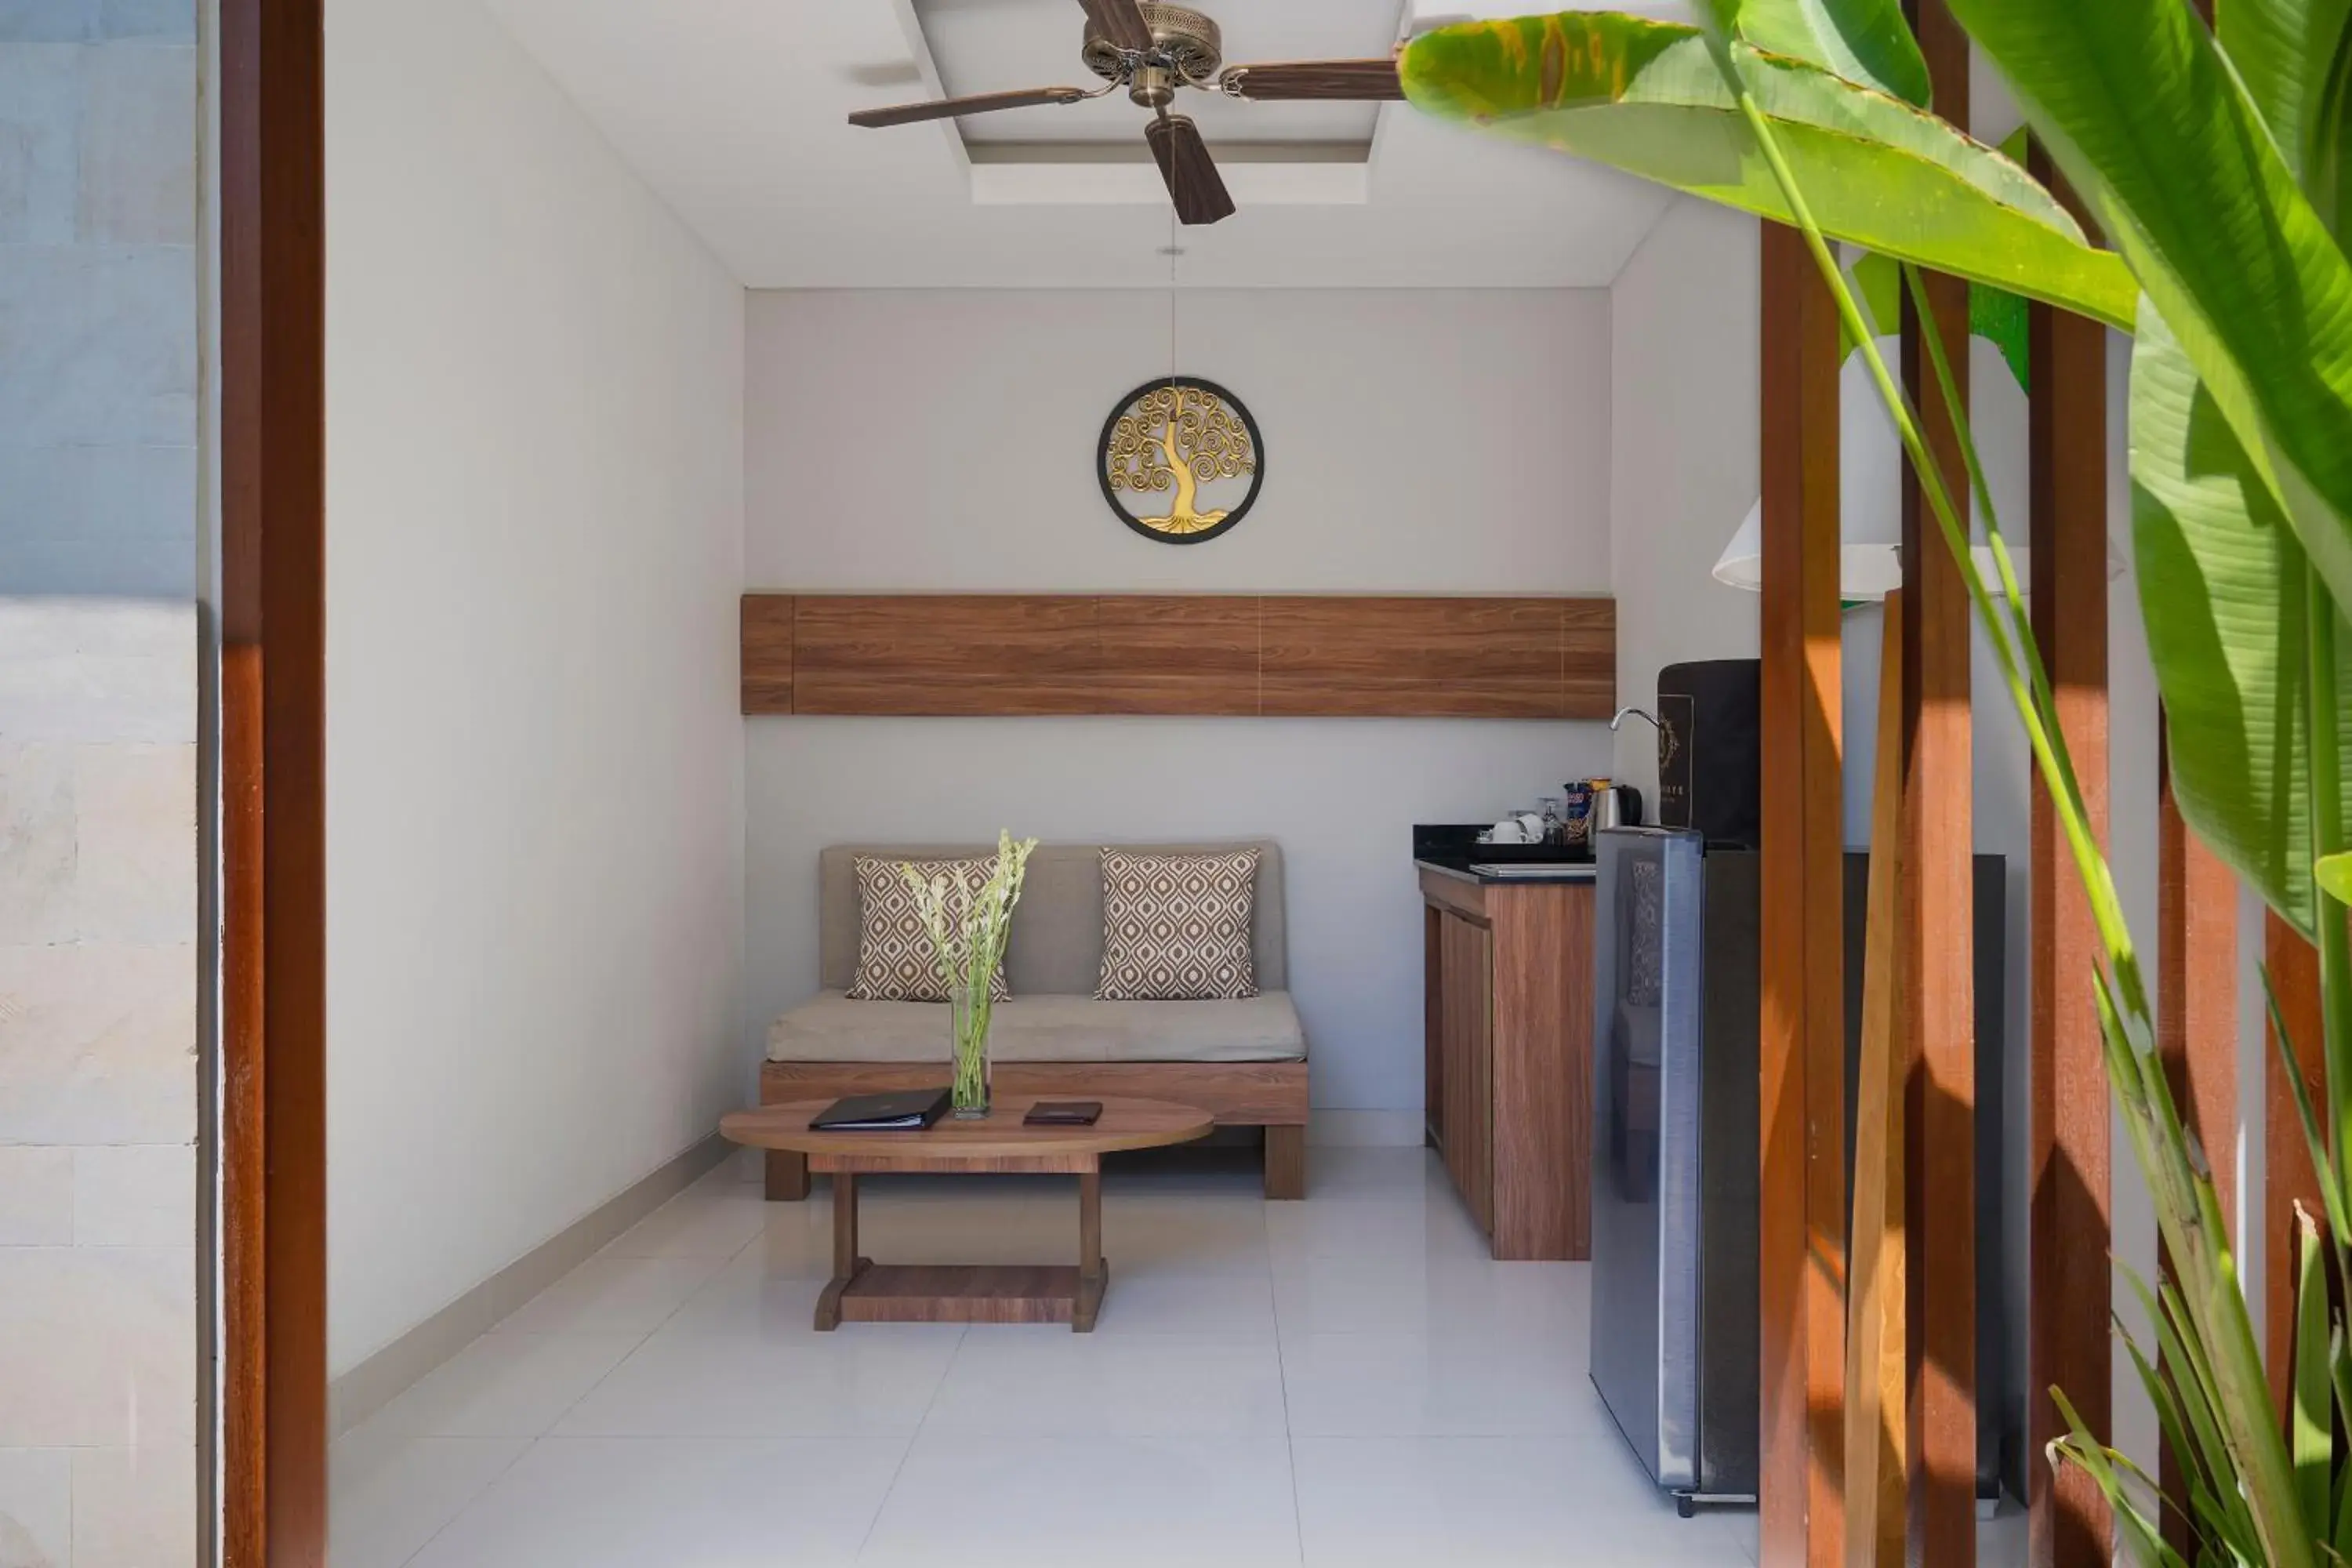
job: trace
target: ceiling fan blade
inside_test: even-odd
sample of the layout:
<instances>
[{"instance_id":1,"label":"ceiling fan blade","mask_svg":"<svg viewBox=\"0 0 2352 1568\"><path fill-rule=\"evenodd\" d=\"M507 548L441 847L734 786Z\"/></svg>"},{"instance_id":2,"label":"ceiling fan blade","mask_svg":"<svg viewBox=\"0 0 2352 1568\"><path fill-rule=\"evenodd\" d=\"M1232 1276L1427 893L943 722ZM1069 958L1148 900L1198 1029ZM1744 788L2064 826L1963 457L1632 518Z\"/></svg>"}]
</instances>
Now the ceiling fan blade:
<instances>
[{"instance_id":1,"label":"ceiling fan blade","mask_svg":"<svg viewBox=\"0 0 2352 1568\"><path fill-rule=\"evenodd\" d=\"M1262 63L1229 66L1219 79L1227 91L1255 101L1318 100L1402 100L1404 96L1394 58L1384 58Z\"/></svg>"},{"instance_id":2,"label":"ceiling fan blade","mask_svg":"<svg viewBox=\"0 0 2352 1568\"><path fill-rule=\"evenodd\" d=\"M1077 102L1093 96L1082 89L1055 87L989 93L879 108L852 113L848 118L850 124L868 128L887 126L1024 107Z\"/></svg>"},{"instance_id":3,"label":"ceiling fan blade","mask_svg":"<svg viewBox=\"0 0 2352 1568\"><path fill-rule=\"evenodd\" d=\"M1236 208L1193 121L1185 115L1168 115L1147 123L1146 137L1165 181L1180 221L1187 226L1213 224L1233 214Z\"/></svg>"},{"instance_id":4,"label":"ceiling fan blade","mask_svg":"<svg viewBox=\"0 0 2352 1568\"><path fill-rule=\"evenodd\" d=\"M1099 34L1119 48L1131 50L1144 50L1152 47L1152 33L1134 0L1078 0Z\"/></svg>"}]
</instances>

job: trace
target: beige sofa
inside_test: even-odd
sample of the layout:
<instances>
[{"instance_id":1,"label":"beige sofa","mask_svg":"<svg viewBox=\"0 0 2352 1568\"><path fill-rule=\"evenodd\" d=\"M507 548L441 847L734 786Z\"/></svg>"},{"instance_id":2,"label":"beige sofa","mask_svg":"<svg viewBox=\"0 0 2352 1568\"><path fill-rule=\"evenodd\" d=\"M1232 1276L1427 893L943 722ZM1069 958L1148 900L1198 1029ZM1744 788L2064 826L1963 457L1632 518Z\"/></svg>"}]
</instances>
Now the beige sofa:
<instances>
[{"instance_id":1,"label":"beige sofa","mask_svg":"<svg viewBox=\"0 0 2352 1568\"><path fill-rule=\"evenodd\" d=\"M1265 1193L1269 1199L1303 1197L1307 1093L1307 1043L1288 992L1282 858L1275 843L1131 846L1160 852L1215 853L1253 847L1260 849L1253 934L1258 996L1234 1001L1108 1002L1095 1000L1103 931L1099 845L1041 845L1030 861L1005 962L1011 996L993 1009L991 1038L993 1087L1001 1093L1079 1098L1120 1095L1172 1100L1210 1110L1220 1125L1265 1129ZM944 1084L948 1078L949 1026L944 1004L850 1001L845 994L855 974L860 919L853 862L859 854L922 859L989 853L987 846L836 846L820 856L820 994L773 1021L761 1078L762 1104ZM775 1151L768 1154L768 1196L796 1201L809 1191L804 1157Z\"/></svg>"}]
</instances>

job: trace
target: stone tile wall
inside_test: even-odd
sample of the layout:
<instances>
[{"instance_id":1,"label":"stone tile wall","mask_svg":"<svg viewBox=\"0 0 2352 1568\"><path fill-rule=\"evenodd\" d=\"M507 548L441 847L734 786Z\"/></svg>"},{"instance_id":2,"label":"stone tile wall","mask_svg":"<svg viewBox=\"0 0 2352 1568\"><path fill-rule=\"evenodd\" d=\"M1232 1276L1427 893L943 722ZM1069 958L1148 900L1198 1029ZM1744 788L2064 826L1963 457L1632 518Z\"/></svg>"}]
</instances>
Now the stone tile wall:
<instances>
[{"instance_id":1,"label":"stone tile wall","mask_svg":"<svg viewBox=\"0 0 2352 1568\"><path fill-rule=\"evenodd\" d=\"M0 0L0 592L194 596L198 490L198 67L195 0Z\"/></svg>"},{"instance_id":2,"label":"stone tile wall","mask_svg":"<svg viewBox=\"0 0 2352 1568\"><path fill-rule=\"evenodd\" d=\"M0 1564L7 1568L187 1568L198 1560L197 943L198 353L196 0L0 0Z\"/></svg>"},{"instance_id":3,"label":"stone tile wall","mask_svg":"<svg viewBox=\"0 0 2352 1568\"><path fill-rule=\"evenodd\" d=\"M167 602L0 598L0 1563L9 1568L181 1568L196 1561L197 1228L197 623L192 605Z\"/></svg>"}]
</instances>

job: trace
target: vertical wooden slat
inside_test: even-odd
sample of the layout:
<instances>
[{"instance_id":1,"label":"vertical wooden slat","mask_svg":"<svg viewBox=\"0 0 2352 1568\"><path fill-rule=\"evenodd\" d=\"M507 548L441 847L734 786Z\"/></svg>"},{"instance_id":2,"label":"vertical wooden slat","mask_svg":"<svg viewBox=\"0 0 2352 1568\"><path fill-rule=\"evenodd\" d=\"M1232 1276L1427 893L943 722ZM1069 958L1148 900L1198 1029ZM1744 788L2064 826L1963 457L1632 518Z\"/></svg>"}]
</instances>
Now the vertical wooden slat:
<instances>
[{"instance_id":1,"label":"vertical wooden slat","mask_svg":"<svg viewBox=\"0 0 2352 1568\"><path fill-rule=\"evenodd\" d=\"M1921 1568L1972 1568L1976 1561L1975 1481L1977 1469L1973 966L1971 921L1954 913L1972 909L1972 740L1970 712L1970 612L1962 579L1912 473L1906 466L1903 514L1906 622L1904 889L1900 914L1905 930L1910 1068L1906 1106L1911 1544ZM1964 130L1969 124L1969 44L1942 0L1915 0L1915 24L1941 115ZM1968 484L1957 433L1938 392L1907 296L1903 333L1906 375L1946 489L1965 510ZM1960 400L1968 398L1969 289L1961 280L1931 274L1927 289Z\"/></svg>"},{"instance_id":2,"label":"vertical wooden slat","mask_svg":"<svg viewBox=\"0 0 2352 1568\"><path fill-rule=\"evenodd\" d=\"M2225 866L2188 832L2172 797L2168 775L2168 745L2159 715L2159 823L2158 1045L2173 1095L2188 1125L2212 1157L2234 1142L2237 1115L2235 986L2237 947L2237 889ZM2168 1442L2159 1451L2159 1485L2176 1506L2165 1512L2165 1540L2177 1550L2188 1551L2187 1479ZM2214 1157L2212 1167L2225 1220L2235 1222L2235 1159ZM2212 20L2212 0L2189 0L2192 8L2209 26ZM2241 1239L2233 1230L2229 1239L2234 1247Z\"/></svg>"},{"instance_id":3,"label":"vertical wooden slat","mask_svg":"<svg viewBox=\"0 0 2352 1568\"><path fill-rule=\"evenodd\" d=\"M2237 1169L2238 884L2229 867L2186 827L2171 793L2168 753L2160 751L2159 880L2158 1044L2170 1086L2187 1126L2207 1154L2232 1245L2236 1245Z\"/></svg>"},{"instance_id":4,"label":"vertical wooden slat","mask_svg":"<svg viewBox=\"0 0 2352 1568\"><path fill-rule=\"evenodd\" d=\"M2172 1093L2188 1129L2206 1152L2232 1247L2237 1246L2237 1027L2238 889L2231 870L2186 827L2171 792L2168 742L2159 741L2158 1043ZM2179 1508L2166 1516L2166 1540L2185 1553L2189 1544L2187 1474L2168 1441L2159 1448L2159 1473L2164 1491Z\"/></svg>"},{"instance_id":5,"label":"vertical wooden slat","mask_svg":"<svg viewBox=\"0 0 2352 1568\"><path fill-rule=\"evenodd\" d=\"M1900 1016L1902 942L1897 918L1902 792L1903 595L1897 590L1885 599L1865 929L1865 952L1856 1096L1845 1443L1848 1568L1902 1568L1906 1560L1906 1325L1902 1032Z\"/></svg>"},{"instance_id":6,"label":"vertical wooden slat","mask_svg":"<svg viewBox=\"0 0 2352 1568\"><path fill-rule=\"evenodd\" d=\"M2275 1409L2288 1409L2288 1379L2291 1371L2297 1247L2294 1212L2298 1204L2315 1216L2323 1212L2316 1176L2276 1037L2266 1024L2263 1234L2265 1241L2265 1361ZM2324 1050L2317 951L2276 913L2265 913L2265 962L2306 1091L2315 1107L2326 1104Z\"/></svg>"},{"instance_id":7,"label":"vertical wooden slat","mask_svg":"<svg viewBox=\"0 0 2352 1568\"><path fill-rule=\"evenodd\" d=\"M323 58L320 0L221 0L220 287L223 969L222 973L225 1418L222 1500L228 1568L316 1568L326 1561L327 1484L324 1061Z\"/></svg>"},{"instance_id":8,"label":"vertical wooden slat","mask_svg":"<svg viewBox=\"0 0 2352 1568\"><path fill-rule=\"evenodd\" d=\"M1760 1545L1765 1565L1839 1564L1843 1555L1844 1235L1843 939L1838 585L1838 327L1828 290L1797 233L1767 224L1762 233L1763 801L1760 1068L1759 1263L1762 1455Z\"/></svg>"},{"instance_id":9,"label":"vertical wooden slat","mask_svg":"<svg viewBox=\"0 0 2352 1568\"><path fill-rule=\"evenodd\" d=\"M2033 1455L2068 1427L2047 1389L2061 1387L2094 1433L2111 1433L2110 1244L2110 1104L2093 978L2104 950L2047 788L2036 769L2032 786L2030 864L2032 952L2029 1432ZM2105 843L2108 808L2105 330L2096 322L2036 304L2030 314L2031 617L2094 834ZM2110 1559L2112 1522L2094 1481L2082 1468L2030 1462L2030 1562L2037 1568L2102 1568ZM2038 147L2032 161L2045 182L2055 174Z\"/></svg>"}]
</instances>

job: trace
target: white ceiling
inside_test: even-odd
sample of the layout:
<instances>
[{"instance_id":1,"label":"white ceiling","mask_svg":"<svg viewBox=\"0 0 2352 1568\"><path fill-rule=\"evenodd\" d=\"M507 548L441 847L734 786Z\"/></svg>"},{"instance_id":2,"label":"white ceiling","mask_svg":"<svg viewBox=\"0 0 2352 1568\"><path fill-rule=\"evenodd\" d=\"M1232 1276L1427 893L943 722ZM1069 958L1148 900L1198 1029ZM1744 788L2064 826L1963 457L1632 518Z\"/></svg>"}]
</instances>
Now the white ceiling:
<instances>
[{"instance_id":1,"label":"white ceiling","mask_svg":"<svg viewBox=\"0 0 2352 1568\"><path fill-rule=\"evenodd\" d=\"M947 92L959 95L1030 85L1101 85L1079 58L1086 16L1075 0L913 0L913 10ZM1195 0L1192 7L1233 19L1234 31L1223 38L1227 64L1305 58L1376 58L1390 53L1402 31L1403 0ZM1369 143L1381 109L1376 103L1246 103L1207 92L1185 92L1176 107L1194 119L1210 142ZM1086 104L978 115L959 122L967 144L1087 142L1134 148L1138 159L1148 157L1140 136L1145 114L1119 92Z\"/></svg>"},{"instance_id":2,"label":"white ceiling","mask_svg":"<svg viewBox=\"0 0 2352 1568\"><path fill-rule=\"evenodd\" d=\"M1023 142L1066 139L1014 163L973 160L954 121L866 131L845 124L851 110L953 92L1046 85L1096 86L1076 56L1084 18L1075 0L486 0L672 208L751 287L1164 287L1171 278L1170 218L1156 172L1126 153L1141 114L1121 98L984 116L989 135ZM1217 226L1178 231L1177 281L1198 287L1556 287L1607 284L1665 205L1663 192L1597 167L1421 117L1408 106L1244 105L1185 95L1212 147L1235 147L1223 171L1241 211ZM1219 18L1231 61L1369 55L1433 18L1522 11L1517 0L1193 0ZM1330 162L1330 146L1370 134L1368 163ZM1318 142L1317 161L1288 161L1274 142ZM1680 0L1640 0L1624 8L1680 15Z\"/></svg>"}]
</instances>

